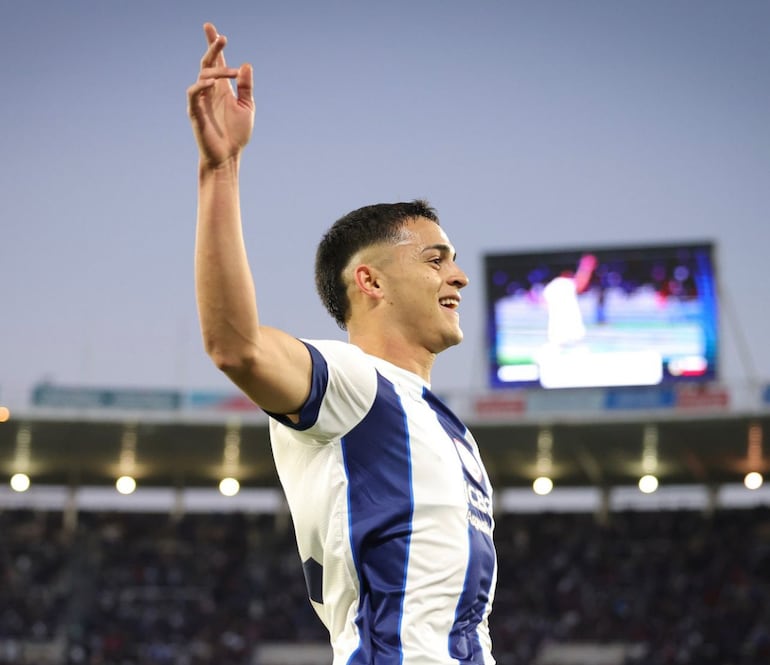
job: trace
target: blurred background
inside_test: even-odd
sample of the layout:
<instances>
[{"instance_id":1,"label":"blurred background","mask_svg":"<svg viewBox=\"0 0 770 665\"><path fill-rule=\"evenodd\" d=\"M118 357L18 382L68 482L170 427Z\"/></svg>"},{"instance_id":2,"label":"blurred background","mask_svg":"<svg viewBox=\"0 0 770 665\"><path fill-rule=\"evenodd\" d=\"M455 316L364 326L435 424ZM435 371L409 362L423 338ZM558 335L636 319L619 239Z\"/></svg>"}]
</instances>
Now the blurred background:
<instances>
[{"instance_id":1,"label":"blurred background","mask_svg":"<svg viewBox=\"0 0 770 665\"><path fill-rule=\"evenodd\" d=\"M460 311L465 341L437 361L432 386L472 428L495 484L500 580L492 631L499 663L631 663L770 663L770 497L766 484L770 403L770 293L762 273L770 240L770 5L765 0L656 2L338 1L131 2L0 2L5 89L0 107L0 286L0 663L330 663L324 634L307 601L289 520L270 459L265 416L239 396L204 355L197 327L192 268L196 196L196 151L186 116L185 88L194 81L205 45L201 24L211 20L228 39L227 61L255 65L256 127L242 168L245 233L264 321L306 338L344 337L318 303L312 277L315 244L334 219L363 204L426 197L435 207L469 277ZM556 366L543 293L548 278L573 270L586 252L598 262L577 302L586 336L570 342L570 364ZM660 360L660 382L647 371L649 358ZM542 372L560 385L544 389Z\"/></svg>"}]
</instances>

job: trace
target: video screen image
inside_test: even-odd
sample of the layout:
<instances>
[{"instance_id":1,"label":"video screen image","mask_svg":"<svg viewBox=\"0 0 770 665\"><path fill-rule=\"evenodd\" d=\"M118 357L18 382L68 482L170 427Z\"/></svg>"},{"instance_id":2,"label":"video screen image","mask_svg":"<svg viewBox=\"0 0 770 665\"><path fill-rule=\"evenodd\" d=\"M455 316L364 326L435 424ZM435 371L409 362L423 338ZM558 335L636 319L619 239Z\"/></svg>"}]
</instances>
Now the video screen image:
<instances>
[{"instance_id":1,"label":"video screen image","mask_svg":"<svg viewBox=\"0 0 770 665\"><path fill-rule=\"evenodd\" d=\"M694 243L661 246L581 248L567 250L486 255L485 260L488 329L489 385L494 388L527 387L566 388L657 385L662 383L715 380L717 373L718 333L718 301L713 243Z\"/></svg>"}]
</instances>

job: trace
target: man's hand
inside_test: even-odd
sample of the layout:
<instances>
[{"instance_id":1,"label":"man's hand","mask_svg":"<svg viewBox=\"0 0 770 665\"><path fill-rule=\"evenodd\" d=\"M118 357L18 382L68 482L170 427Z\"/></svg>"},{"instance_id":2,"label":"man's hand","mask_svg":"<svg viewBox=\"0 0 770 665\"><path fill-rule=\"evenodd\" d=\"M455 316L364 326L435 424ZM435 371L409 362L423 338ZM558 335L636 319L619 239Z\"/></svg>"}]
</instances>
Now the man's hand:
<instances>
[{"instance_id":1,"label":"man's hand","mask_svg":"<svg viewBox=\"0 0 770 665\"><path fill-rule=\"evenodd\" d=\"M218 34L213 24L205 23L204 30L209 46L202 59L198 80L187 89L188 103L188 113L200 152L201 166L216 168L237 157L250 139L254 121L253 72L250 64L244 64L239 68L227 67L223 52L227 38ZM230 79L236 80L237 96L233 91Z\"/></svg>"}]
</instances>

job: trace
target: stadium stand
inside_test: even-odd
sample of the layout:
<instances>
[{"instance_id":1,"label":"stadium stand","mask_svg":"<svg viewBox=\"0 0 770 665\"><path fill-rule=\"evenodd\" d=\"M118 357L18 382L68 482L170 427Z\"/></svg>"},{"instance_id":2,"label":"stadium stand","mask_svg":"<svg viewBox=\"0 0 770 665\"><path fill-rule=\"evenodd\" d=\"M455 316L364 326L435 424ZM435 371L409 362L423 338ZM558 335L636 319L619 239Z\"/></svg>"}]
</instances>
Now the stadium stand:
<instances>
[{"instance_id":1,"label":"stadium stand","mask_svg":"<svg viewBox=\"0 0 770 665\"><path fill-rule=\"evenodd\" d=\"M261 665L282 663L275 654L296 654L285 662L330 663L324 630L309 606L289 522L281 514L189 514L80 512L76 524L68 524L61 511L6 510L0 513L0 579L0 664L59 663L70 665ZM499 665L645 665L766 665L770 660L770 508L759 507L745 510L612 512L604 519L581 513L502 514L496 523L500 567L497 600L491 623Z\"/></svg>"},{"instance_id":2,"label":"stadium stand","mask_svg":"<svg viewBox=\"0 0 770 665\"><path fill-rule=\"evenodd\" d=\"M20 470L29 470L33 487L24 493L0 486L0 665L327 665L332 661L326 633L310 606L292 532L271 459L264 414L218 395L159 395L151 391L55 390L48 386L43 401L0 425L0 468L7 477ZM770 432L770 386L739 401L717 386L682 391L673 402L647 390L618 393L564 392L549 398L512 392L462 398L454 406L471 424L496 488L496 539L499 562L497 597L490 624L499 665L767 665L770 661L770 489L748 490L739 483L749 470L770 471L762 445L763 432ZM235 441L240 493L226 498L215 490ZM662 484L654 494L643 495L635 484L651 459ZM115 477L126 462L140 485L129 497L115 491ZM545 461L558 485L548 496L537 496L531 488Z\"/></svg>"}]
</instances>

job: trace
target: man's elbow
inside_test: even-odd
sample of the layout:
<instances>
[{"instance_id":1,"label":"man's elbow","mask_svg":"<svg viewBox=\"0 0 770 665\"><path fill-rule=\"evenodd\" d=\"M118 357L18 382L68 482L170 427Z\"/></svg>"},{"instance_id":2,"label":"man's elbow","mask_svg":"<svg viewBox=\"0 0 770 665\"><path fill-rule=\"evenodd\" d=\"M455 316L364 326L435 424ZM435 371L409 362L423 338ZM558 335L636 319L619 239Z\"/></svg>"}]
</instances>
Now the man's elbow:
<instances>
[{"instance_id":1,"label":"man's elbow","mask_svg":"<svg viewBox=\"0 0 770 665\"><path fill-rule=\"evenodd\" d=\"M227 349L214 344L206 344L206 352L213 363L219 370L231 378L244 375L252 371L257 362L255 354L252 349Z\"/></svg>"}]
</instances>

